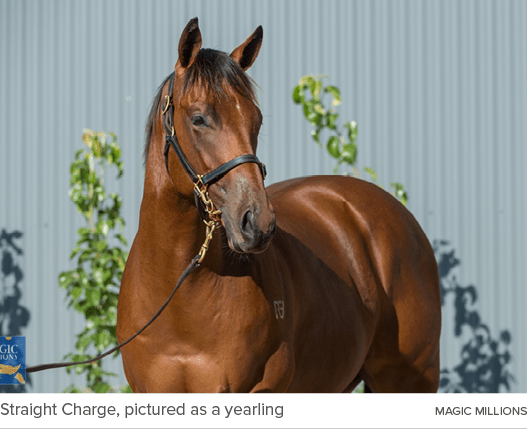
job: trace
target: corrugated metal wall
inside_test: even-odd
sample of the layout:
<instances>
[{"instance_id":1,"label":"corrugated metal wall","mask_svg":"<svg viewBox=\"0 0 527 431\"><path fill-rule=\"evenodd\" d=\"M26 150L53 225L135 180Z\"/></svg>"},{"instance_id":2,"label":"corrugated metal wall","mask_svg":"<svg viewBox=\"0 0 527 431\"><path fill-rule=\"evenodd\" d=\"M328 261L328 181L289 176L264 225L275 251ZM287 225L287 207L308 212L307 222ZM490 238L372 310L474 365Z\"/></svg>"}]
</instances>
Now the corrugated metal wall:
<instances>
[{"instance_id":1,"label":"corrugated metal wall","mask_svg":"<svg viewBox=\"0 0 527 431\"><path fill-rule=\"evenodd\" d=\"M507 368L516 378L511 391L527 392L526 304L527 206L525 197L527 150L523 141L527 131L527 3L520 0L413 1L409 0L348 1L342 0L200 1L156 0L70 1L0 0L0 230L22 234L12 241L22 254L4 243L24 277L13 279L13 273L1 275L2 301L29 313L29 322L9 316L4 307L1 330L5 336L10 317L27 338L29 364L52 361L73 350L74 336L84 326L74 311L66 309L56 276L71 265L67 258L76 240L76 230L82 222L68 198L69 166L81 144L82 128L116 132L123 150L125 170L123 181L108 184L123 196L127 238L131 241L136 231L143 183L142 152L144 123L156 88L175 65L179 35L190 18L198 15L205 46L230 52L260 24L264 26L264 43L259 57L250 72L261 88L259 96L264 119L258 156L269 166L269 183L296 176L331 172L334 163L312 141L300 108L291 102L291 90L303 74L327 74L342 91L341 119L359 122L359 165L376 168L382 184L403 181L410 196L409 207L432 240L448 241L439 250L451 263L444 267L445 283L474 287L478 296L476 304L467 303L498 339L500 331L507 330L513 338L507 347L513 359ZM455 300L445 296L442 362L447 369L461 363L461 347L469 337L465 330L461 337L454 337ZM33 392L61 392L73 380L63 369L36 374L26 389ZM115 384L124 383L119 359L112 366L121 376Z\"/></svg>"}]
</instances>

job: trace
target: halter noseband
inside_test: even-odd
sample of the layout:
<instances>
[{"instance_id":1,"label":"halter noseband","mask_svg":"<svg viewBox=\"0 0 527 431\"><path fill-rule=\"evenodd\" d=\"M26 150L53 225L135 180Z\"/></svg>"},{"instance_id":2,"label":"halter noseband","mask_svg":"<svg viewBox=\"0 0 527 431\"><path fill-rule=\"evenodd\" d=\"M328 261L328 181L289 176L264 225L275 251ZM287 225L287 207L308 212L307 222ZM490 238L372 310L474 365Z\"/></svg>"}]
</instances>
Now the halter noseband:
<instances>
[{"instance_id":1,"label":"halter noseband","mask_svg":"<svg viewBox=\"0 0 527 431\"><path fill-rule=\"evenodd\" d=\"M169 174L168 155L171 146L173 148L182 166L194 184L194 191L196 204L201 218L208 225L206 221L207 214L211 220L218 221L221 211L215 209L208 195L208 186L218 181L230 171L241 164L250 163L254 163L258 165L265 181L267 173L265 165L253 154L247 154L239 156L223 164L204 175L197 174L195 170L183 152L178 141L173 123L173 113L174 107L172 103L172 96L175 73L173 72L171 76L165 101L165 106L163 110L163 122L166 134L164 151L165 165Z\"/></svg>"}]
</instances>

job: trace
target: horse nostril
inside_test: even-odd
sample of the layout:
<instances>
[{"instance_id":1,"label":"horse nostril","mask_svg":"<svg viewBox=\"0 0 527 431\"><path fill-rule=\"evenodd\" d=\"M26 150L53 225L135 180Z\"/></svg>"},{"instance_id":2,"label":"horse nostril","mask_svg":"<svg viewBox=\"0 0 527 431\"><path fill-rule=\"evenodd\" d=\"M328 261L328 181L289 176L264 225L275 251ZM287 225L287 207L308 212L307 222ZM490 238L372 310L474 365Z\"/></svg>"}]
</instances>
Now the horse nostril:
<instances>
[{"instance_id":1,"label":"horse nostril","mask_svg":"<svg viewBox=\"0 0 527 431\"><path fill-rule=\"evenodd\" d=\"M251 210L247 210L244 214L241 221L241 230L244 236L251 238L254 234L254 215L252 211Z\"/></svg>"}]
</instances>

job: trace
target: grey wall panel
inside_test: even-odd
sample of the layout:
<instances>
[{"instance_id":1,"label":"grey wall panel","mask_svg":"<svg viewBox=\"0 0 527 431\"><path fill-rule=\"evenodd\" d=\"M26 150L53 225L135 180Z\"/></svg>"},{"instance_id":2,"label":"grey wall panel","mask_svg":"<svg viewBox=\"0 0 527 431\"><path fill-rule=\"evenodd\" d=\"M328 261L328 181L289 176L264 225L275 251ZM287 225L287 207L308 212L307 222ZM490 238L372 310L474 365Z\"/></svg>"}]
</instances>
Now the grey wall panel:
<instances>
[{"instance_id":1,"label":"grey wall panel","mask_svg":"<svg viewBox=\"0 0 527 431\"><path fill-rule=\"evenodd\" d=\"M230 52L260 24L264 26L264 43L259 57L249 72L260 86L259 99L264 118L258 154L269 168L269 183L296 176L332 172L333 161L309 139L309 128L299 108L291 102L291 90L303 74L330 74L325 83L340 86L344 103L339 109L342 121L355 120L359 123L359 167L370 166L378 171L380 183L387 187L390 181L403 181L410 195L409 207L432 240L449 241L444 250L453 250L461 262L448 273L462 286L474 285L479 297L474 307L496 338L504 328L512 333L510 370L516 379L510 390L527 392L526 320L524 316L527 243L525 184L527 96L527 3L520 0L421 1L417 0L319 0L131 1L0 0L0 229L23 232L18 242L24 253L16 259L24 273L19 304L30 311L30 324L19 329L28 337L28 362L54 361L73 349L73 335L83 327L82 320L64 306L64 295L58 287L57 273L71 267L68 257L76 239L76 230L82 221L68 198L69 166L81 144L82 128L116 132L123 151L126 172L122 181L109 180L107 185L123 195L126 236L131 242L136 231L143 184L142 153L144 124L158 85L174 68L179 37L190 17L199 16L205 46ZM449 369L460 362L460 348L470 335L453 336L454 302L449 295L444 308L442 364ZM73 379L62 370L40 373L26 389L39 392L62 391ZM119 359L111 366L120 376L115 385L124 383ZM2 278L4 299L12 286Z\"/></svg>"}]
</instances>

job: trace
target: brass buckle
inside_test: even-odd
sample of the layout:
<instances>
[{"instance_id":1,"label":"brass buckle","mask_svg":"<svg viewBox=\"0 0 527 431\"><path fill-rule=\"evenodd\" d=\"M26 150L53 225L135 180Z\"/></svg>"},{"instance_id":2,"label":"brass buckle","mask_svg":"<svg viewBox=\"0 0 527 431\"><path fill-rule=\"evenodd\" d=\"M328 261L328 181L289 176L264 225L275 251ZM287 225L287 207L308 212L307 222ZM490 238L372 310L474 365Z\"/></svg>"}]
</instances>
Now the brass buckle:
<instances>
[{"instance_id":1,"label":"brass buckle","mask_svg":"<svg viewBox=\"0 0 527 431\"><path fill-rule=\"evenodd\" d=\"M171 104L171 97L168 93L165 97L166 103L164 108L162 112L163 116L167 111L168 109Z\"/></svg>"}]
</instances>

